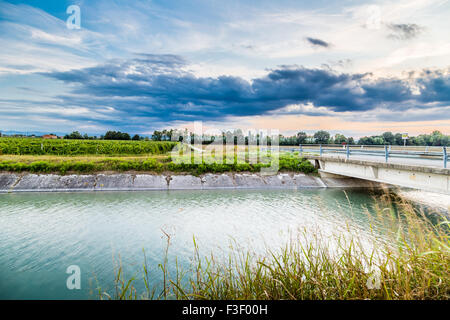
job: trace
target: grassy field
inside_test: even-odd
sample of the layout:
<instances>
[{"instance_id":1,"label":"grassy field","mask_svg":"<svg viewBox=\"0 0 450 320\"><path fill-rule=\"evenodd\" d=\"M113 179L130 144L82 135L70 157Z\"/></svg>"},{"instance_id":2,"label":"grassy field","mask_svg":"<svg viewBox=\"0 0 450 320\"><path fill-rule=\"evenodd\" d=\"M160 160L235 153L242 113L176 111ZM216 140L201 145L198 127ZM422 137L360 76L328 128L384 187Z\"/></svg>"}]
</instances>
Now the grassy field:
<instances>
[{"instance_id":1,"label":"grassy field","mask_svg":"<svg viewBox=\"0 0 450 320\"><path fill-rule=\"evenodd\" d=\"M46 139L36 138L0 138L0 154L29 155L120 155L134 155L157 154L162 154L171 150L176 144L175 142L147 141L87 140Z\"/></svg>"},{"instance_id":2,"label":"grassy field","mask_svg":"<svg viewBox=\"0 0 450 320\"><path fill-rule=\"evenodd\" d=\"M115 141L110 141L66 140L67 144L63 143L64 140L45 140L46 148L35 150L35 146L45 143L43 139L8 139L3 138L2 144L12 143L3 149L3 154L0 154L0 171L11 172L54 173L62 174L75 173L90 173L110 171L119 172L144 172L157 173L170 172L198 174L207 173L236 172L258 172L265 167L269 167L276 155L262 153L258 148L237 146L227 150L216 150L212 152L212 156L200 153L187 153L187 148L182 148L174 160L170 152L176 144L171 142ZM311 173L316 171L308 161L300 158L297 154L279 154L279 167L281 171L289 171ZM141 153L143 146L151 153ZM97 150L106 150L107 154L99 154ZM35 154L36 150L46 154ZM15 154L19 151L26 154ZM103 147L96 150L95 146ZM19 150L14 148L19 145ZM12 154L4 154L8 151Z\"/></svg>"},{"instance_id":3,"label":"grassy field","mask_svg":"<svg viewBox=\"0 0 450 320\"><path fill-rule=\"evenodd\" d=\"M167 236L167 244L166 257L160 266L163 282L159 291L149 285L150 274L145 258L142 270L132 278L125 278L121 265L118 269L114 281L115 285L113 292L105 292L98 286L98 298L103 299L184 299L215 300L230 299L287 300L308 299L316 300L338 299L378 299L395 300L428 299L448 300L450 296L450 255L449 222L445 216L434 216L432 221L424 214L416 209L408 202L390 194L386 194L383 205L376 207L376 215L370 215L372 230L378 230L386 236L386 241L367 251L361 244L362 240L356 234L350 240L336 234L339 244L338 249L329 245L329 239L323 239L319 236L303 245L293 242L275 252L270 250L264 257L256 257L250 252L236 251L230 255L227 263L219 263L212 253L209 258L200 258L199 249L194 241L194 258L190 269L183 271L176 267L176 274L169 274L168 267L169 262L167 258L167 253L170 248L170 236ZM145 292L137 292L135 286L137 281L144 281ZM305 235L304 239L311 239Z\"/></svg>"}]
</instances>

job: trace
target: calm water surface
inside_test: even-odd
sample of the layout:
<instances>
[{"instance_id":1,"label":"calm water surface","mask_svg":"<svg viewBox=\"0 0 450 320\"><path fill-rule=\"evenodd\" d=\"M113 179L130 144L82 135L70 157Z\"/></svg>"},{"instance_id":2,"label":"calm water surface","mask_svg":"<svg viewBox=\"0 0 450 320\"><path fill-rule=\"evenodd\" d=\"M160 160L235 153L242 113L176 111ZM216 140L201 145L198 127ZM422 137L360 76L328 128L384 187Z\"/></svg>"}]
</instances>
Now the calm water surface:
<instances>
[{"instance_id":1,"label":"calm water surface","mask_svg":"<svg viewBox=\"0 0 450 320\"><path fill-rule=\"evenodd\" d=\"M167 239L164 232L170 235L169 261L173 262L176 256L180 265L188 268L194 253L193 236L203 255L226 256L231 247L263 254L267 249L277 249L284 245L301 229L306 229L312 236L318 232L327 235L352 232L368 233L369 226L366 211L374 201L371 194L364 190L324 190L277 190L253 191L231 190L151 192L48 193L0 194L0 299L95 299L98 284L105 290L111 290L113 283L114 267L120 261L129 275L135 274L143 264L143 248L146 255L149 268L155 272L154 283L159 283L160 277L157 267L163 260ZM81 270L81 290L68 290L66 286L66 267L77 264Z\"/></svg>"}]
</instances>

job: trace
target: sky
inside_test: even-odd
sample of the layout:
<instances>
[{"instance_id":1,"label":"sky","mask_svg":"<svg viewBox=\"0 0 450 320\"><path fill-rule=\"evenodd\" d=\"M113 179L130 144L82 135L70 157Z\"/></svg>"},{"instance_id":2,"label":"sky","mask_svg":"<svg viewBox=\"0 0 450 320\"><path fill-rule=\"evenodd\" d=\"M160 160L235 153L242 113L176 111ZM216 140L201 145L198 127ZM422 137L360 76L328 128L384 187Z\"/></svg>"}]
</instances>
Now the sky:
<instances>
[{"instance_id":1,"label":"sky","mask_svg":"<svg viewBox=\"0 0 450 320\"><path fill-rule=\"evenodd\" d=\"M438 130L450 135L450 0L344 1L259 0L249 1L184 0L136 1L102 0L78 1L0 1L0 131L72 132L76 130L87 134L99 134L111 129L148 135L156 129L171 128L193 128L193 121L202 121L204 129L277 129L286 136L301 131L312 132L322 130L358 137L387 131L404 132L414 135ZM68 8L74 5L80 9L79 21Z\"/></svg>"}]
</instances>

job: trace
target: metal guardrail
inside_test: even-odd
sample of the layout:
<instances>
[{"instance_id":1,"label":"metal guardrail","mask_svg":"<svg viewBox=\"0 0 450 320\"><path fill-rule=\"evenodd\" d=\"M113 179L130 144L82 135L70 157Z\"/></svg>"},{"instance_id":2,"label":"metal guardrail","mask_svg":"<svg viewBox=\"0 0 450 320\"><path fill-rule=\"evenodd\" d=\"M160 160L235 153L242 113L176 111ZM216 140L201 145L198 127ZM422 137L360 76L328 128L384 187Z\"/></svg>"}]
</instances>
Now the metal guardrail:
<instances>
[{"instance_id":1,"label":"metal guardrail","mask_svg":"<svg viewBox=\"0 0 450 320\"><path fill-rule=\"evenodd\" d=\"M389 145L379 146L351 145L302 145L300 144L298 148L288 148L289 151L293 152L297 151L301 156L305 153L317 153L321 156L325 154L344 154L348 160L353 155L377 156L384 157L385 162L388 163L390 158L401 158L416 159L442 161L442 167L447 169L447 163L449 160L450 155L447 150L447 147L439 147L393 146ZM280 152L286 149L281 146L280 147Z\"/></svg>"}]
</instances>

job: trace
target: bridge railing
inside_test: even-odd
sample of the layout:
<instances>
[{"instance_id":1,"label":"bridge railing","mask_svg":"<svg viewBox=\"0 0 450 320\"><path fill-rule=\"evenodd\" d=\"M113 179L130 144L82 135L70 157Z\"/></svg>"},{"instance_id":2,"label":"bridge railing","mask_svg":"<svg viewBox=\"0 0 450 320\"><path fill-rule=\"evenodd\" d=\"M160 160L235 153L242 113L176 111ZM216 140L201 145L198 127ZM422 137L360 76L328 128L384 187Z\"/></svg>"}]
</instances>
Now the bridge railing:
<instances>
[{"instance_id":1,"label":"bridge railing","mask_svg":"<svg viewBox=\"0 0 450 320\"><path fill-rule=\"evenodd\" d=\"M348 159L354 156L375 156L384 157L384 161L388 163L390 158L418 159L427 160L441 161L440 165L436 162L436 166L441 166L446 169L448 164L450 155L446 147L428 146L396 146L386 145L382 146L352 145L322 145L318 144L314 145L304 145L300 144L297 148L280 146L280 151L299 152L300 155L318 155L320 156L328 154L338 155L340 154L344 155Z\"/></svg>"}]
</instances>

